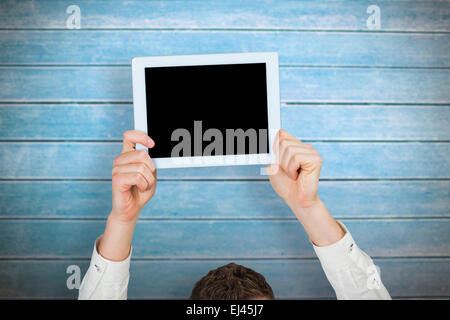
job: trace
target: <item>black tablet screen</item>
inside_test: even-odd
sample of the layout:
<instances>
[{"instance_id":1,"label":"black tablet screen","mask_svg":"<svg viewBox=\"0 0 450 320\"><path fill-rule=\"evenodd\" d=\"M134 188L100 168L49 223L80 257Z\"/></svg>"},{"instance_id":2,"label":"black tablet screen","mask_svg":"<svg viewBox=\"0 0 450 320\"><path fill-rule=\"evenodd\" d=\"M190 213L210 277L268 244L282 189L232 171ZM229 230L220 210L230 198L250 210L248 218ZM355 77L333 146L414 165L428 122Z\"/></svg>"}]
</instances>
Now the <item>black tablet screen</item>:
<instances>
[{"instance_id":1,"label":"black tablet screen","mask_svg":"<svg viewBox=\"0 0 450 320\"><path fill-rule=\"evenodd\" d=\"M252 63L246 64L209 65L196 66L152 67L145 68L147 115L147 126L149 136L153 138L156 144L154 148L149 151L151 156L155 158L168 157L267 153L268 129L266 63Z\"/></svg>"}]
</instances>

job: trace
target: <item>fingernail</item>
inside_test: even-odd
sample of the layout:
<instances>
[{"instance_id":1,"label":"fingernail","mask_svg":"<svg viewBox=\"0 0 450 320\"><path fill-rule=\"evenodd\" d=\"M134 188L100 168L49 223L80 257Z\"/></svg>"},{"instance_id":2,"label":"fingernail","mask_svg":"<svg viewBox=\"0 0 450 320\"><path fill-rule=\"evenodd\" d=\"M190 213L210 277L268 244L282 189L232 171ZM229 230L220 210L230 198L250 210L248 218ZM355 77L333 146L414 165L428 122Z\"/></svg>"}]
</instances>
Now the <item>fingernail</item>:
<instances>
[{"instance_id":1,"label":"fingernail","mask_svg":"<svg viewBox=\"0 0 450 320\"><path fill-rule=\"evenodd\" d=\"M150 137L147 141L147 143L149 147L153 147L155 144L155 143Z\"/></svg>"}]
</instances>

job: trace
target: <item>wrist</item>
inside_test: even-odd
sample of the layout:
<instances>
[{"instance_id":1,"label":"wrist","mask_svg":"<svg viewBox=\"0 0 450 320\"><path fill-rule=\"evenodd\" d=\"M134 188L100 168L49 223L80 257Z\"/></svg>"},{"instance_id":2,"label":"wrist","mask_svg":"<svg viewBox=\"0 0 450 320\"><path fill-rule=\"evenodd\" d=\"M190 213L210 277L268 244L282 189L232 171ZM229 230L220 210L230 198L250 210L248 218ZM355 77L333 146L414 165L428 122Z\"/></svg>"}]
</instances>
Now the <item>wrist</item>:
<instances>
[{"instance_id":1,"label":"wrist","mask_svg":"<svg viewBox=\"0 0 450 320\"><path fill-rule=\"evenodd\" d=\"M323 202L318 197L316 201L310 202L307 207L302 203L296 203L291 206L291 208L299 221L303 226L313 244L317 246L326 246L334 243L340 240L345 234L345 232L337 222L331 215Z\"/></svg>"},{"instance_id":2,"label":"wrist","mask_svg":"<svg viewBox=\"0 0 450 320\"><path fill-rule=\"evenodd\" d=\"M314 199L310 200L304 200L296 199L298 198L288 201L286 201L288 205L291 209L293 211L297 214L310 214L317 211L321 209L324 205L318 195Z\"/></svg>"},{"instance_id":3,"label":"wrist","mask_svg":"<svg viewBox=\"0 0 450 320\"><path fill-rule=\"evenodd\" d=\"M111 212L111 213L107 220L105 230L98 244L98 251L100 255L109 260L114 261L122 261L128 257L131 249L131 244L135 226L138 219L126 220L121 219Z\"/></svg>"},{"instance_id":4,"label":"wrist","mask_svg":"<svg viewBox=\"0 0 450 320\"><path fill-rule=\"evenodd\" d=\"M137 221L140 214L141 208L138 209L128 210L125 212L122 210L116 210L113 208L110 213L108 220L111 220L112 222L124 225L135 225Z\"/></svg>"},{"instance_id":5,"label":"wrist","mask_svg":"<svg viewBox=\"0 0 450 320\"><path fill-rule=\"evenodd\" d=\"M135 214L125 214L118 212L117 212L113 209L110 213L107 220L109 223L120 225L124 227L128 227L135 226L137 222L139 216L139 212Z\"/></svg>"},{"instance_id":6,"label":"wrist","mask_svg":"<svg viewBox=\"0 0 450 320\"><path fill-rule=\"evenodd\" d=\"M119 216L117 216L111 212L107 220L104 234L111 235L118 239L123 239L133 235L134 231L138 218L136 217L132 219L123 219Z\"/></svg>"}]
</instances>

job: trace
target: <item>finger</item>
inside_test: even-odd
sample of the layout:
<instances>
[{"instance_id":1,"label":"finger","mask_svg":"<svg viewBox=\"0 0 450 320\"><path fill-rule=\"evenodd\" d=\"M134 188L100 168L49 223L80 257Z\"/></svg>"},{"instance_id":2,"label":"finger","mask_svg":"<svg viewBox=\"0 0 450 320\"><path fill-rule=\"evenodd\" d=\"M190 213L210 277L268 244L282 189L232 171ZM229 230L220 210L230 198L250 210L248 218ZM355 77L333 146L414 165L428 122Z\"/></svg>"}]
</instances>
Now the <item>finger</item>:
<instances>
[{"instance_id":1,"label":"finger","mask_svg":"<svg viewBox=\"0 0 450 320\"><path fill-rule=\"evenodd\" d=\"M280 129L279 132L280 137L280 141L286 140L298 142L302 147L309 149L314 149L312 145L305 143L300 140L286 131L282 129Z\"/></svg>"},{"instance_id":2,"label":"finger","mask_svg":"<svg viewBox=\"0 0 450 320\"><path fill-rule=\"evenodd\" d=\"M297 145L302 148L309 150L315 150L313 146L309 144L301 142L301 141L287 132L281 129L280 129L275 138L274 145L274 150L278 157L280 157L284 150L284 148L290 145Z\"/></svg>"},{"instance_id":3,"label":"finger","mask_svg":"<svg viewBox=\"0 0 450 320\"><path fill-rule=\"evenodd\" d=\"M289 170L289 165L291 161L291 160L296 154L300 154L303 150L298 148L292 147L289 148L287 148L284 150L280 159L280 165L281 167L286 173L290 178L296 180L298 176L298 168L300 167L300 163L298 163L298 166L294 173L292 170Z\"/></svg>"},{"instance_id":4,"label":"finger","mask_svg":"<svg viewBox=\"0 0 450 320\"><path fill-rule=\"evenodd\" d=\"M318 152L314 150L305 149L296 145L292 145L285 148L280 160L280 166L285 170L289 177L293 179L297 179L300 169L304 169L303 164L305 167L309 160L313 159L320 158Z\"/></svg>"},{"instance_id":5,"label":"finger","mask_svg":"<svg viewBox=\"0 0 450 320\"><path fill-rule=\"evenodd\" d=\"M114 159L113 164L115 166L116 166L133 163L138 163L143 162L148 165L151 171L155 173L156 169L155 166L147 151L145 150L133 150L135 151L130 151L126 153L123 153Z\"/></svg>"},{"instance_id":6,"label":"finger","mask_svg":"<svg viewBox=\"0 0 450 320\"><path fill-rule=\"evenodd\" d=\"M281 154L280 149L281 137L282 135L281 130L279 130L276 135L274 141L273 147L275 155L276 157L275 162L277 165L280 161Z\"/></svg>"},{"instance_id":7,"label":"finger","mask_svg":"<svg viewBox=\"0 0 450 320\"><path fill-rule=\"evenodd\" d=\"M125 173L132 173L137 172L143 175L145 179L146 179L148 184L148 188L149 188L154 185L155 179L155 178L149 167L144 163L132 163L134 164L129 164L117 166L113 168L112 173L113 178L116 174Z\"/></svg>"},{"instance_id":8,"label":"finger","mask_svg":"<svg viewBox=\"0 0 450 320\"><path fill-rule=\"evenodd\" d=\"M298 141L299 146L305 149L309 149L310 150L315 151L315 149L311 144L305 143L299 140Z\"/></svg>"},{"instance_id":9,"label":"finger","mask_svg":"<svg viewBox=\"0 0 450 320\"><path fill-rule=\"evenodd\" d=\"M124 132L123 137L123 146L122 153L128 152L136 149L135 148L136 143L142 144L143 145L149 148L152 148L155 144L155 142L146 134L142 132L134 130L129 130Z\"/></svg>"},{"instance_id":10,"label":"finger","mask_svg":"<svg viewBox=\"0 0 450 320\"><path fill-rule=\"evenodd\" d=\"M280 142L283 141L288 140L286 141L296 142L300 145L299 146L303 147L307 149L313 149L315 148L311 145L303 142L297 138L288 133L288 132L281 129L280 130Z\"/></svg>"},{"instance_id":11,"label":"finger","mask_svg":"<svg viewBox=\"0 0 450 320\"><path fill-rule=\"evenodd\" d=\"M295 152L300 153L317 153L317 151L313 148L305 147L306 144L302 143L300 143L297 139L296 141L290 140L282 140L280 144L279 150L278 163L282 165L283 169L284 168L286 167L291 155Z\"/></svg>"},{"instance_id":12,"label":"finger","mask_svg":"<svg viewBox=\"0 0 450 320\"><path fill-rule=\"evenodd\" d=\"M273 147L274 152L276 156L276 163L278 163L279 155L280 138L280 130L279 130L276 135L274 140Z\"/></svg>"},{"instance_id":13,"label":"finger","mask_svg":"<svg viewBox=\"0 0 450 320\"><path fill-rule=\"evenodd\" d=\"M147 180L143 176L143 175L137 172L129 172L127 173L118 173L112 177L112 181L113 187L117 188L121 192L125 192L129 190L134 186L136 186L140 192L144 192L147 190L148 186Z\"/></svg>"},{"instance_id":14,"label":"finger","mask_svg":"<svg viewBox=\"0 0 450 320\"><path fill-rule=\"evenodd\" d=\"M318 153L305 153L295 152L291 154L287 163L283 163L282 167L290 178L296 180L300 174L305 173L311 173L315 170L320 168L322 164L322 159Z\"/></svg>"},{"instance_id":15,"label":"finger","mask_svg":"<svg viewBox=\"0 0 450 320\"><path fill-rule=\"evenodd\" d=\"M291 134L286 131L282 129L280 129L279 132L280 139L297 140L297 138L291 135Z\"/></svg>"},{"instance_id":16,"label":"finger","mask_svg":"<svg viewBox=\"0 0 450 320\"><path fill-rule=\"evenodd\" d=\"M287 151L291 149L300 150L300 152L308 153L312 153L316 152L314 148L312 146L305 143L301 143L300 141L296 140L287 140L285 139L280 142L279 151L279 156L281 160Z\"/></svg>"}]
</instances>

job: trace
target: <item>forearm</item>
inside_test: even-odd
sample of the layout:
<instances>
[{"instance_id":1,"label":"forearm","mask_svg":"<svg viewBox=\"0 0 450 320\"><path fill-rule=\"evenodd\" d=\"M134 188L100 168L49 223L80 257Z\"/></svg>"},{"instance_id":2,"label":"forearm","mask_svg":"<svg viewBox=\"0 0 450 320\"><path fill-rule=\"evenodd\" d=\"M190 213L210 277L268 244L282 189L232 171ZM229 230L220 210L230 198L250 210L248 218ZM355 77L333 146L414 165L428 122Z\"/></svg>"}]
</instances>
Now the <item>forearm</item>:
<instances>
[{"instance_id":1,"label":"forearm","mask_svg":"<svg viewBox=\"0 0 450 320\"><path fill-rule=\"evenodd\" d=\"M331 215L322 201L319 198L315 203L307 207L302 207L297 203L294 202L289 205L309 236L311 242L317 246L327 246L336 242L343 238L345 232Z\"/></svg>"},{"instance_id":2,"label":"forearm","mask_svg":"<svg viewBox=\"0 0 450 320\"><path fill-rule=\"evenodd\" d=\"M116 218L111 214L108 218L104 233L98 243L98 251L101 256L110 261L121 261L125 259L129 256L134 230L137 220L137 218L131 221L123 221Z\"/></svg>"}]
</instances>

